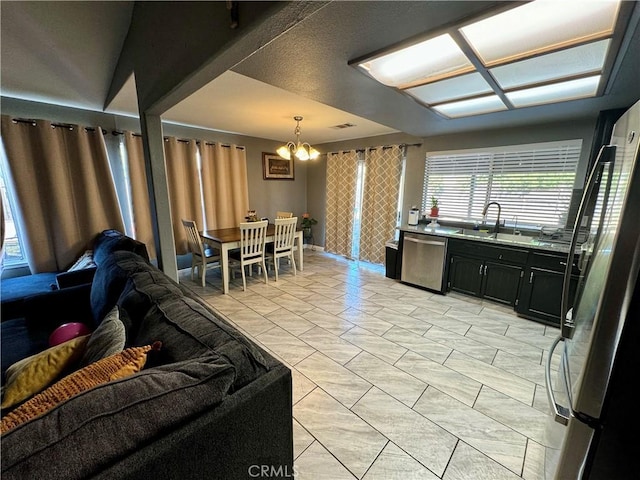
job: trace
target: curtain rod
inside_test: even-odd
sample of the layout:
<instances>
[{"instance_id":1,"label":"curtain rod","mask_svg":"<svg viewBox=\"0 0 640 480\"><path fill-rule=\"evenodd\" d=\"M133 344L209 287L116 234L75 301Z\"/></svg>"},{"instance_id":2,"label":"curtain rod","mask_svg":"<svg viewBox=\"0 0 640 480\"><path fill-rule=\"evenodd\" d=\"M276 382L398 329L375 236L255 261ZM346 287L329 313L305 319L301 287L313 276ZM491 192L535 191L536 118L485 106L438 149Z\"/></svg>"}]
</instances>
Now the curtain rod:
<instances>
[{"instance_id":1,"label":"curtain rod","mask_svg":"<svg viewBox=\"0 0 640 480\"><path fill-rule=\"evenodd\" d=\"M393 145L384 145L386 146L378 147L370 147L362 149L354 149L353 151L357 153L360 152L364 152L368 150L370 151L375 150L378 148L387 149L393 148L395 146ZM422 146L422 143L406 144L403 143L401 144L396 145L401 148L412 147L418 147ZM327 154L333 155L338 154L342 152L347 152L351 150L342 150L344 151L331 152Z\"/></svg>"},{"instance_id":2,"label":"curtain rod","mask_svg":"<svg viewBox=\"0 0 640 480\"><path fill-rule=\"evenodd\" d=\"M192 141L192 139L185 139L177 138L176 141L182 143L188 143ZM213 146L217 144L214 142L206 142L205 140L204 144L206 145ZM220 144L221 147L226 148L231 148L231 145L225 144ZM236 149L244 150L245 148L246 147L240 146L235 146ZM197 140L195 141L196 145L200 145L203 141ZM168 141L171 137L164 137L164 141Z\"/></svg>"},{"instance_id":3,"label":"curtain rod","mask_svg":"<svg viewBox=\"0 0 640 480\"><path fill-rule=\"evenodd\" d=\"M120 135L124 135L124 131L113 130L111 133L115 136ZM177 141L183 143L187 143L193 140L189 139L182 139L178 138ZM213 142L205 142L205 145L213 146L217 144ZM225 148L230 148L232 145L223 144L219 144ZM131 134L135 137L141 137L142 135L138 133ZM237 149L243 150L246 148L242 146L236 146ZM171 137L166 136L162 138L166 141ZM201 144L201 140L196 140L197 145Z\"/></svg>"},{"instance_id":4,"label":"curtain rod","mask_svg":"<svg viewBox=\"0 0 640 480\"><path fill-rule=\"evenodd\" d=\"M85 131L94 132L97 130L93 127L89 127L66 123L52 122L51 125L54 128L65 128L71 130L75 128L83 128ZM21 123L30 124L33 126L37 126L37 120L33 119L13 118L11 122L17 123ZM107 134L109 132L105 129L101 129L103 134Z\"/></svg>"}]
</instances>

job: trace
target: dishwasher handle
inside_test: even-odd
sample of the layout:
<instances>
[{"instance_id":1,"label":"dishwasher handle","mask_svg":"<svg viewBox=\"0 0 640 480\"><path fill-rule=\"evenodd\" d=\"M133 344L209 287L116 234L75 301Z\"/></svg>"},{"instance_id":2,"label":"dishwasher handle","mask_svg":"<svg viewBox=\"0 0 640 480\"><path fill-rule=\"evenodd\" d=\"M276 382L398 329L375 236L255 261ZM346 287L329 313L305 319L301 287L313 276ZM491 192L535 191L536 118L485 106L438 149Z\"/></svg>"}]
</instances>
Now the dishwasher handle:
<instances>
[{"instance_id":1,"label":"dishwasher handle","mask_svg":"<svg viewBox=\"0 0 640 480\"><path fill-rule=\"evenodd\" d=\"M411 242L415 243L440 246L444 246L447 244L443 241L423 240L411 237L407 237L405 236L404 240L407 242Z\"/></svg>"}]
</instances>

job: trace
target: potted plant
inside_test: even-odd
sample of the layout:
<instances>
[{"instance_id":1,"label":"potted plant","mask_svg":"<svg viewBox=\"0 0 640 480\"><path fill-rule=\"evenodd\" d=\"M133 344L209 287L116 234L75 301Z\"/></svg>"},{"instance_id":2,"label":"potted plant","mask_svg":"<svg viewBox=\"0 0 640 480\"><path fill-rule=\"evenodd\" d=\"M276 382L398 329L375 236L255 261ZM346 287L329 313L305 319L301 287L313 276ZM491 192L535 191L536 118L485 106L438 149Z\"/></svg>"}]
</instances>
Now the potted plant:
<instances>
[{"instance_id":1,"label":"potted plant","mask_svg":"<svg viewBox=\"0 0 640 480\"><path fill-rule=\"evenodd\" d=\"M309 213L304 213L302 217L301 225L303 230L303 234L304 238L311 238L312 234L311 233L311 226L316 224L318 223L316 219L312 218L311 218Z\"/></svg>"},{"instance_id":2,"label":"potted plant","mask_svg":"<svg viewBox=\"0 0 640 480\"><path fill-rule=\"evenodd\" d=\"M434 196L432 196L431 199L431 207L430 216L433 217L438 217L439 213L439 203L438 199Z\"/></svg>"}]
</instances>

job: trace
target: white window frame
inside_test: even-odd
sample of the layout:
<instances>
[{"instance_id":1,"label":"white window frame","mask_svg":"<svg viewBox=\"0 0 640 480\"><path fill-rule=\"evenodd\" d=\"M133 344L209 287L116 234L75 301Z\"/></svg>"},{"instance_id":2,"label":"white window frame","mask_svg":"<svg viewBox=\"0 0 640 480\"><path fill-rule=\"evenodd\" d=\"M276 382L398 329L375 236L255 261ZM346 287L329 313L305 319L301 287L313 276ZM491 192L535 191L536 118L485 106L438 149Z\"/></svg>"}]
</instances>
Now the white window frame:
<instances>
[{"instance_id":1,"label":"white window frame","mask_svg":"<svg viewBox=\"0 0 640 480\"><path fill-rule=\"evenodd\" d=\"M440 216L470 222L482 220L482 208L490 201L500 202L502 209L501 220L524 226L565 228L581 153L582 139L460 150L426 152L422 205L423 211L429 212L432 196L438 197L440 204ZM498 209L489 209L489 218L495 220ZM531 181L536 181L541 188L531 187ZM553 183L561 185L554 190ZM534 177L528 181L527 176Z\"/></svg>"},{"instance_id":2,"label":"white window frame","mask_svg":"<svg viewBox=\"0 0 640 480\"><path fill-rule=\"evenodd\" d=\"M9 170L3 143L0 137L0 173L3 178L6 196L3 195L3 204L5 219L5 233L4 245L2 252L0 272L4 269L22 268L28 265L23 239L21 231L20 212L15 201L10 170ZM15 240L17 242L20 253L20 258L12 258L6 256L7 240ZM11 222L15 231L15 236L7 237L7 226ZM8 221L9 217L13 222Z\"/></svg>"}]
</instances>

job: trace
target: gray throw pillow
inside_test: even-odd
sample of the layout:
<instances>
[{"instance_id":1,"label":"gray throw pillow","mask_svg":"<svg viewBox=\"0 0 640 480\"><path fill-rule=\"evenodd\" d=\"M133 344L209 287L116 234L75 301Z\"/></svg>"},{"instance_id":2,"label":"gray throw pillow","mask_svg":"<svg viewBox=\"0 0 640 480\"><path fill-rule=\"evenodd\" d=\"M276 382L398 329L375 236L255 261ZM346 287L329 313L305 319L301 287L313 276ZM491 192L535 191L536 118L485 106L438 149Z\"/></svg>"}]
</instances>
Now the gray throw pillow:
<instances>
[{"instance_id":1,"label":"gray throw pillow","mask_svg":"<svg viewBox=\"0 0 640 480\"><path fill-rule=\"evenodd\" d=\"M82 367L90 364L107 357L120 352L124 349L126 339L125 326L119 317L119 310L117 304L105 317L101 323L91 335L87 343L86 349L81 362Z\"/></svg>"}]
</instances>

